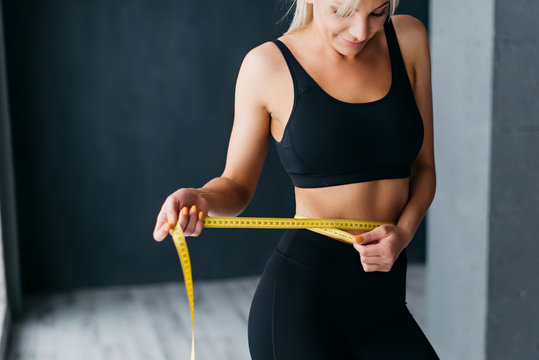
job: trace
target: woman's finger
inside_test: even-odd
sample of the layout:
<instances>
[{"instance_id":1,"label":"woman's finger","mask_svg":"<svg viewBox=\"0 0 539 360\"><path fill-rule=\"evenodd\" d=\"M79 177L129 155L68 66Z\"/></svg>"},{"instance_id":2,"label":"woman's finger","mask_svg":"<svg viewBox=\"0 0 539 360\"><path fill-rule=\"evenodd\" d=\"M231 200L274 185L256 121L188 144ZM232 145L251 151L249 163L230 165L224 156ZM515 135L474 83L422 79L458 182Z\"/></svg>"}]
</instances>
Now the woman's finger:
<instances>
[{"instance_id":1,"label":"woman's finger","mask_svg":"<svg viewBox=\"0 0 539 360\"><path fill-rule=\"evenodd\" d=\"M368 266L371 270L374 266L378 268L383 266L384 264L384 260L382 256L378 255L364 256L362 255L360 260L363 266L365 271L365 266Z\"/></svg>"},{"instance_id":2,"label":"woman's finger","mask_svg":"<svg viewBox=\"0 0 539 360\"><path fill-rule=\"evenodd\" d=\"M366 264L373 265L384 265L385 262L384 261L383 257L379 256L371 256L367 257L361 257L361 262Z\"/></svg>"},{"instance_id":3,"label":"woman's finger","mask_svg":"<svg viewBox=\"0 0 539 360\"><path fill-rule=\"evenodd\" d=\"M185 232L185 230L188 224L189 220L189 214L187 206L184 206L181 210L179 216L179 223L183 231Z\"/></svg>"},{"instance_id":4,"label":"woman's finger","mask_svg":"<svg viewBox=\"0 0 539 360\"><path fill-rule=\"evenodd\" d=\"M382 271L380 265L374 264L368 264L362 263L363 270L366 272L369 272Z\"/></svg>"},{"instance_id":5,"label":"woman's finger","mask_svg":"<svg viewBox=\"0 0 539 360\"><path fill-rule=\"evenodd\" d=\"M190 236L194 233L195 229L198 219L198 210L196 205L192 205L189 212L189 221L186 228L185 228L184 232L186 236Z\"/></svg>"},{"instance_id":6,"label":"woman's finger","mask_svg":"<svg viewBox=\"0 0 539 360\"><path fill-rule=\"evenodd\" d=\"M164 225L163 228L164 231L167 232L172 228L172 222L170 219L169 222Z\"/></svg>"},{"instance_id":7,"label":"woman's finger","mask_svg":"<svg viewBox=\"0 0 539 360\"><path fill-rule=\"evenodd\" d=\"M364 244L362 243L353 243L354 248L356 249L361 256L373 256L380 255L381 253L380 243L379 242L377 243Z\"/></svg>"},{"instance_id":8,"label":"woman's finger","mask_svg":"<svg viewBox=\"0 0 539 360\"><path fill-rule=\"evenodd\" d=\"M383 224L369 231L362 233L358 236L356 234L356 240L365 245L371 243L378 243L382 239L389 235L392 228L392 225L387 224Z\"/></svg>"},{"instance_id":9,"label":"woman's finger","mask_svg":"<svg viewBox=\"0 0 539 360\"><path fill-rule=\"evenodd\" d=\"M203 228L204 220L204 213L203 211L199 211L198 214L198 220L196 224L195 230L193 234L193 236L199 236Z\"/></svg>"},{"instance_id":10,"label":"woman's finger","mask_svg":"<svg viewBox=\"0 0 539 360\"><path fill-rule=\"evenodd\" d=\"M166 223L164 223L160 230L160 234L164 234L161 236L159 236L159 241L161 241L166 237L168 232L170 232L170 235L172 235L172 220L170 220Z\"/></svg>"},{"instance_id":11,"label":"woman's finger","mask_svg":"<svg viewBox=\"0 0 539 360\"><path fill-rule=\"evenodd\" d=\"M165 202L163 206L164 212L166 212L166 216L167 218L165 222L171 221L173 226L175 225L178 219L177 209L179 205L178 201L175 197L171 196L169 196Z\"/></svg>"},{"instance_id":12,"label":"woman's finger","mask_svg":"<svg viewBox=\"0 0 539 360\"><path fill-rule=\"evenodd\" d=\"M163 216L161 216L161 213L159 213L153 233L153 236L154 240L159 241L161 240L162 233L161 232L163 224L166 222Z\"/></svg>"},{"instance_id":13,"label":"woman's finger","mask_svg":"<svg viewBox=\"0 0 539 360\"><path fill-rule=\"evenodd\" d=\"M376 257L374 256L370 256L372 257L362 258L361 260L362 266L365 272L370 272L374 271L387 272L391 270L393 264L387 261L384 257L380 256Z\"/></svg>"},{"instance_id":14,"label":"woman's finger","mask_svg":"<svg viewBox=\"0 0 539 360\"><path fill-rule=\"evenodd\" d=\"M361 260L362 266L365 272L383 271L384 266L385 265L374 262L370 262L362 261Z\"/></svg>"},{"instance_id":15,"label":"woman's finger","mask_svg":"<svg viewBox=\"0 0 539 360\"><path fill-rule=\"evenodd\" d=\"M156 222L156 226L154 230L153 236L155 241L161 241L166 237L168 230L165 230L165 227L169 222L174 221L169 219L165 211L161 211L158 216L158 218Z\"/></svg>"}]
</instances>

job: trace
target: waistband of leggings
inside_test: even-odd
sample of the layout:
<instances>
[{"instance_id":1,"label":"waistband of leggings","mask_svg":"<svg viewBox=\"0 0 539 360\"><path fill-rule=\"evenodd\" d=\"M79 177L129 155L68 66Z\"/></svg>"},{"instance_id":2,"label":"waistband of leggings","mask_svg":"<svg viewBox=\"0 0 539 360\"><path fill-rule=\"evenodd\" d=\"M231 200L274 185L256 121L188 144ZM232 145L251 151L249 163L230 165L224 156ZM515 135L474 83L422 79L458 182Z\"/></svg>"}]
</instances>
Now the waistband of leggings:
<instances>
[{"instance_id":1,"label":"waistband of leggings","mask_svg":"<svg viewBox=\"0 0 539 360\"><path fill-rule=\"evenodd\" d=\"M287 258L319 271L355 278L359 275L366 274L374 274L374 272L365 273L362 266L360 255L352 244L342 242L306 229L287 229L283 233L279 242L276 247L276 250ZM407 256L405 248L394 264L390 273L395 273L402 270L402 266L406 267Z\"/></svg>"}]
</instances>

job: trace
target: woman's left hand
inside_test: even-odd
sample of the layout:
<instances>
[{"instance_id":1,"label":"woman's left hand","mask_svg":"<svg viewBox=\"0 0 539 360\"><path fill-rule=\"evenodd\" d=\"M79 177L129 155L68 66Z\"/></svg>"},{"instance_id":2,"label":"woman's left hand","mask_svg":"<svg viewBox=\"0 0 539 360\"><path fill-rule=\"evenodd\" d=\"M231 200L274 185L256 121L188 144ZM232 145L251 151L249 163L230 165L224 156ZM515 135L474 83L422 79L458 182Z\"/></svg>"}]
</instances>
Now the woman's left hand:
<instances>
[{"instance_id":1,"label":"woman's left hand","mask_svg":"<svg viewBox=\"0 0 539 360\"><path fill-rule=\"evenodd\" d=\"M389 272L402 251L409 243L413 237L402 229L395 225L389 224L385 224L379 226L372 230L355 236L356 241L353 245L360 255L362 265L365 272L381 271L382 272Z\"/></svg>"}]
</instances>

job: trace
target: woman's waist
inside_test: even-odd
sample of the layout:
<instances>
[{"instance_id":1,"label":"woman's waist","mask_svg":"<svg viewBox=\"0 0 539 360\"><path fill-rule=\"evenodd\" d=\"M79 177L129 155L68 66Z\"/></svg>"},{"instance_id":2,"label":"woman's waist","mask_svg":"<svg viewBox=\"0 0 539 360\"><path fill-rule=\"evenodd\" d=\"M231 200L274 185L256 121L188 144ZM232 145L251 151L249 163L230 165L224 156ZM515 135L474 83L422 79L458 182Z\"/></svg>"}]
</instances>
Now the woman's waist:
<instances>
[{"instance_id":1,"label":"woman's waist","mask_svg":"<svg viewBox=\"0 0 539 360\"><path fill-rule=\"evenodd\" d=\"M408 179L388 179L369 182L320 188L295 188L296 214L309 218L346 219L373 221L379 221L396 222L408 200ZM346 230L351 233L358 234L366 231L362 230Z\"/></svg>"},{"instance_id":2,"label":"woman's waist","mask_svg":"<svg viewBox=\"0 0 539 360\"><path fill-rule=\"evenodd\" d=\"M338 217L329 218L319 217L307 217L297 214L293 217L308 220L313 220L308 224L303 224L307 229L330 238L336 240L349 244L353 244L358 239L356 235L364 233L384 224L395 224L395 221L368 221Z\"/></svg>"},{"instance_id":3,"label":"woman's waist","mask_svg":"<svg viewBox=\"0 0 539 360\"><path fill-rule=\"evenodd\" d=\"M316 233L306 229L286 229L283 233L279 242L276 247L275 251L282 257L288 261L307 268L330 274L354 278L365 273L362 266L360 256L356 249L350 244L333 240L321 234ZM395 262L399 264L405 261L406 253L404 250L401 254L401 261ZM401 271L400 266L396 265L394 273Z\"/></svg>"},{"instance_id":4,"label":"woman's waist","mask_svg":"<svg viewBox=\"0 0 539 360\"><path fill-rule=\"evenodd\" d=\"M344 209L338 209L338 211L328 211L328 209L324 209L323 211L317 211L317 209L305 208L297 203L295 216L299 218L316 219L335 219L352 220L352 222L357 222L357 229L351 229L335 227L340 231L355 235L370 231L375 227L385 223L397 224L398 214L390 212L372 212L359 211L355 212L352 210L345 211ZM330 236L327 233L326 236Z\"/></svg>"},{"instance_id":5,"label":"woman's waist","mask_svg":"<svg viewBox=\"0 0 539 360\"><path fill-rule=\"evenodd\" d=\"M307 229L286 229L283 233L276 247L276 251L288 259L317 270L323 271L331 269L344 273L360 270L361 266L359 255L355 249L351 244L333 240L322 234L317 233Z\"/></svg>"}]
</instances>

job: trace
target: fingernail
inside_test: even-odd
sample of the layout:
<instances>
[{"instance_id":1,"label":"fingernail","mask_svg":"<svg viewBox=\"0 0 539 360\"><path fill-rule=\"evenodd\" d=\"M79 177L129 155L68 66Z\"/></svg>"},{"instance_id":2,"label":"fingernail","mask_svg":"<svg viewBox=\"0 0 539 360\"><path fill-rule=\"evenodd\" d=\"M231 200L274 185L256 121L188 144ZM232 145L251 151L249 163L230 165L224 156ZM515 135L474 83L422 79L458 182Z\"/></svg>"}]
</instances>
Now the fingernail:
<instances>
[{"instance_id":1,"label":"fingernail","mask_svg":"<svg viewBox=\"0 0 539 360\"><path fill-rule=\"evenodd\" d=\"M201 211L200 211L198 216L199 220L202 220L203 218L204 213Z\"/></svg>"},{"instance_id":2,"label":"fingernail","mask_svg":"<svg viewBox=\"0 0 539 360\"><path fill-rule=\"evenodd\" d=\"M170 230L172 226L172 222L169 219L169 221L166 225L165 223L164 231L167 232Z\"/></svg>"},{"instance_id":3,"label":"fingernail","mask_svg":"<svg viewBox=\"0 0 539 360\"><path fill-rule=\"evenodd\" d=\"M183 207L182 210L182 211L184 215L188 215L188 208L187 207Z\"/></svg>"},{"instance_id":4,"label":"fingernail","mask_svg":"<svg viewBox=\"0 0 539 360\"><path fill-rule=\"evenodd\" d=\"M359 235L355 235L354 238L355 242L358 243L363 241L362 237Z\"/></svg>"},{"instance_id":5,"label":"fingernail","mask_svg":"<svg viewBox=\"0 0 539 360\"><path fill-rule=\"evenodd\" d=\"M190 210L192 213L196 213L197 212L197 208L196 205L193 205Z\"/></svg>"}]
</instances>

